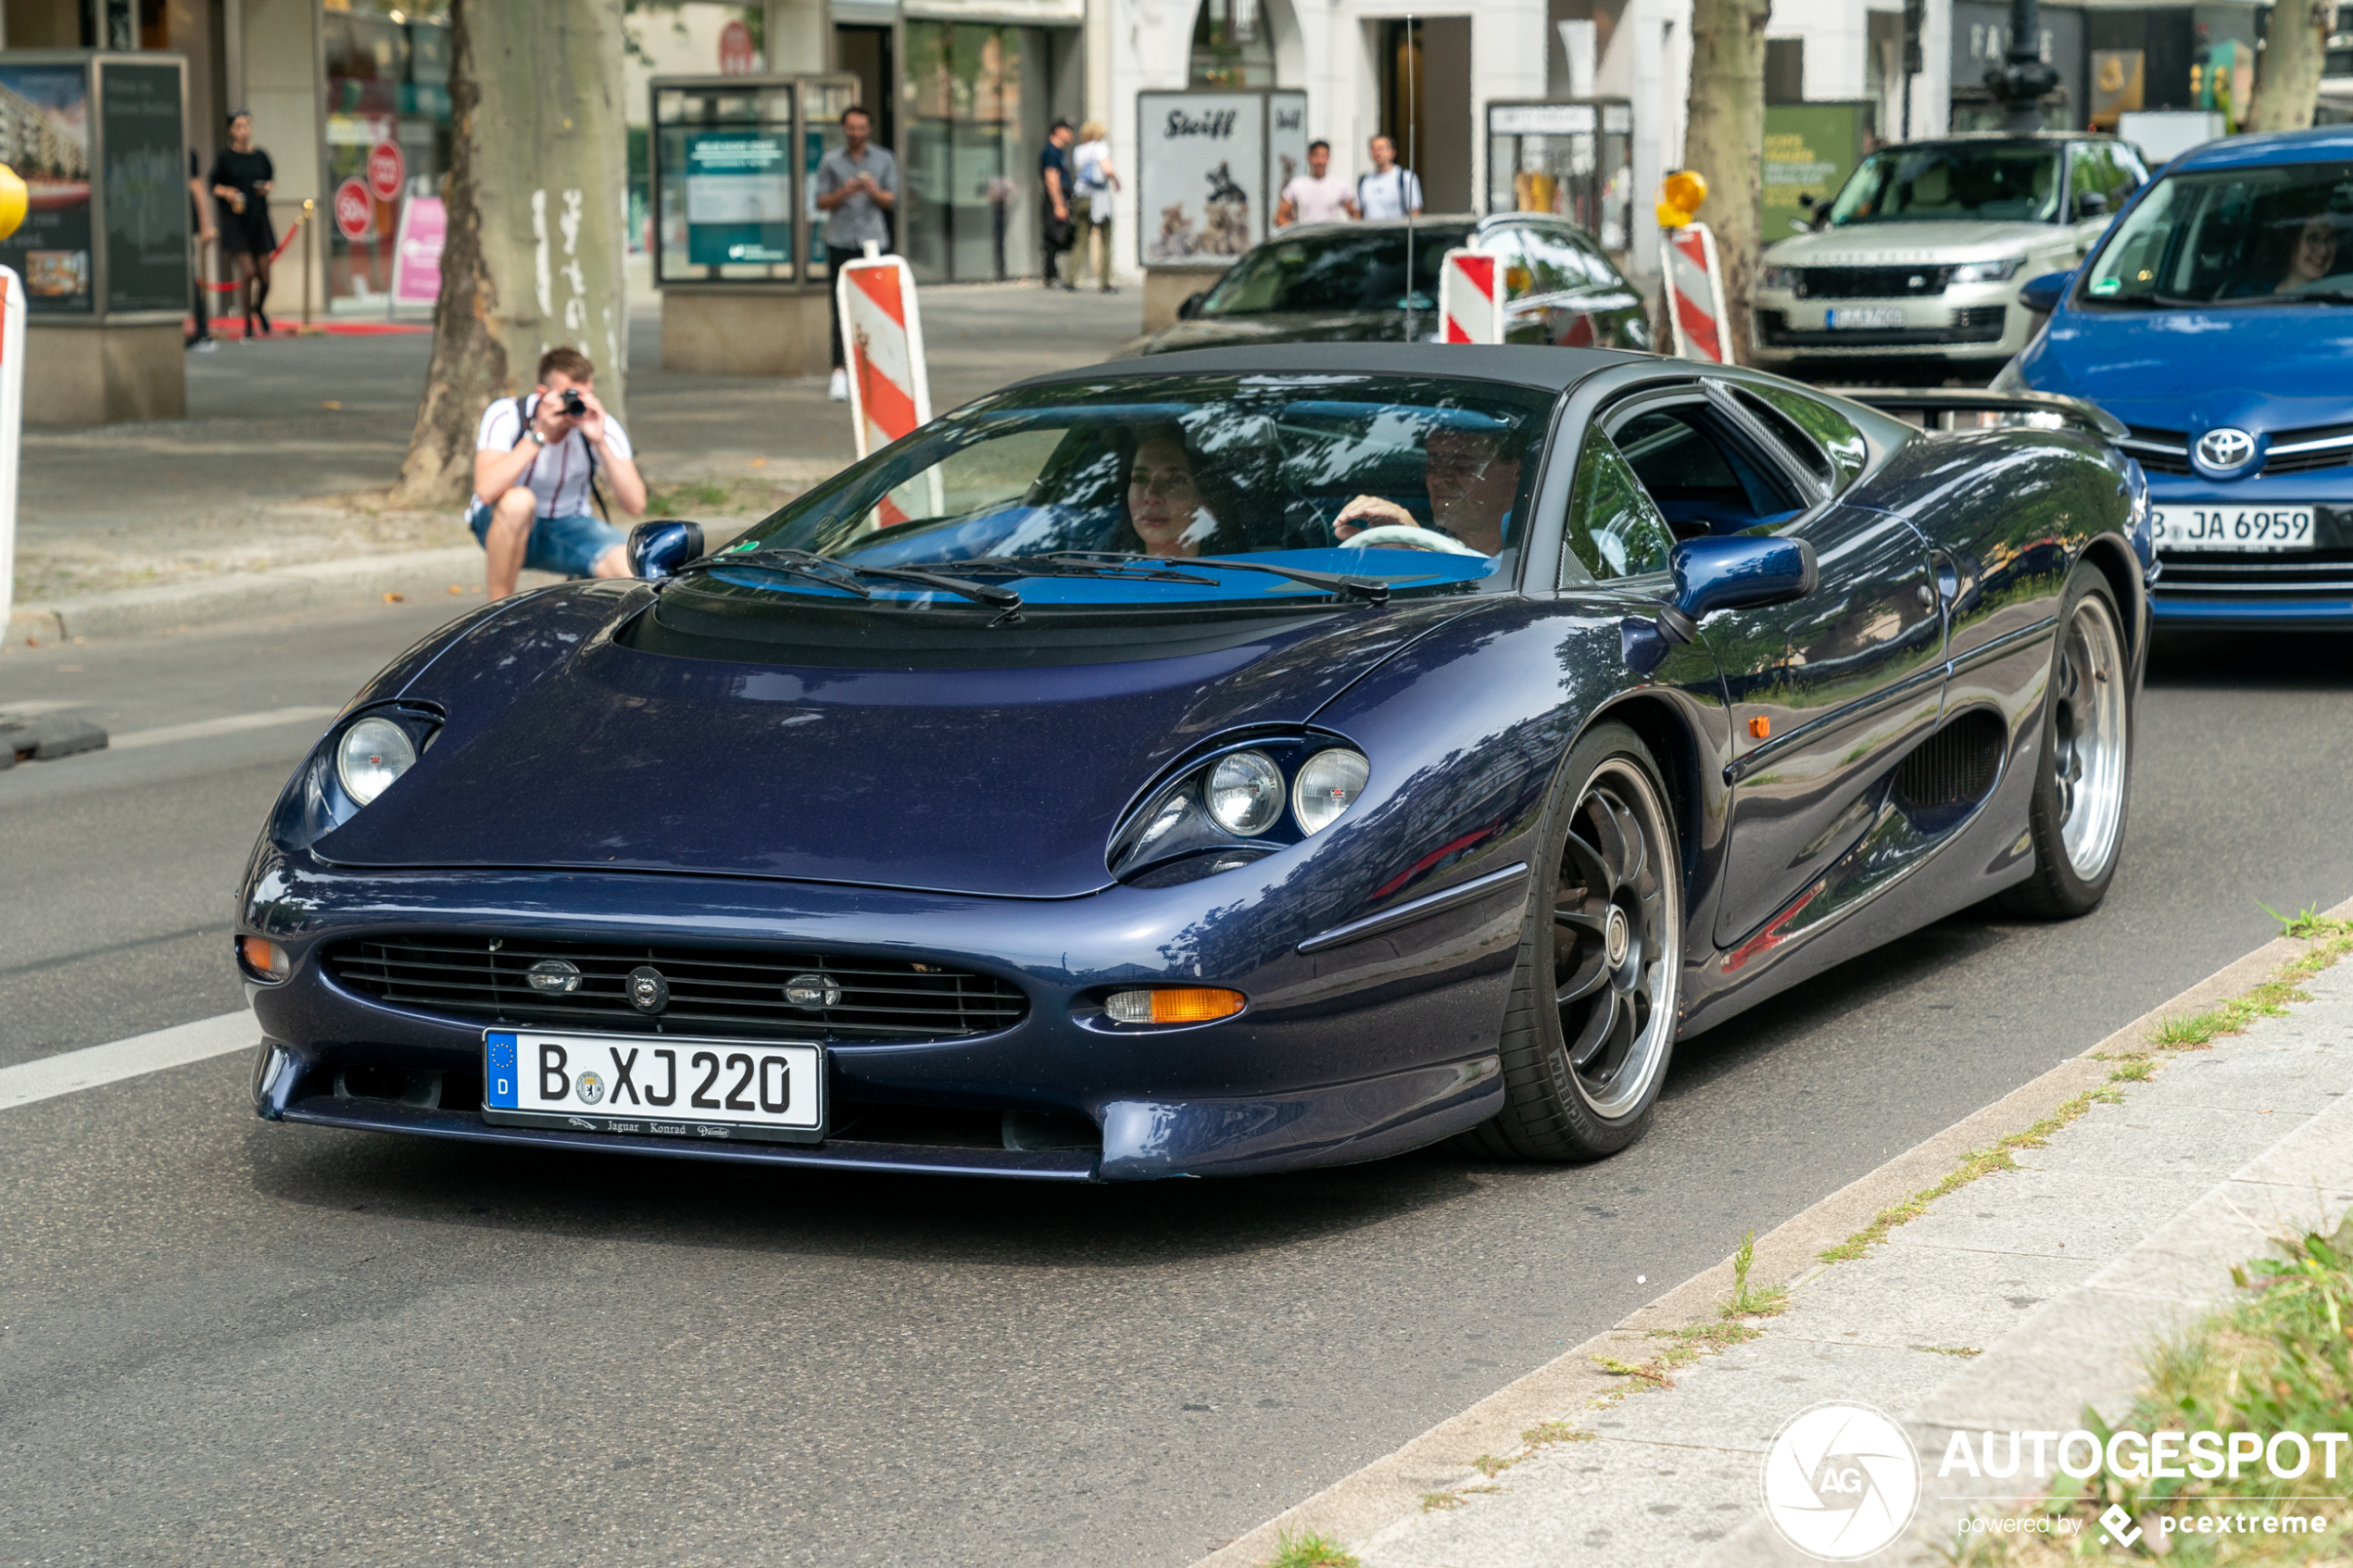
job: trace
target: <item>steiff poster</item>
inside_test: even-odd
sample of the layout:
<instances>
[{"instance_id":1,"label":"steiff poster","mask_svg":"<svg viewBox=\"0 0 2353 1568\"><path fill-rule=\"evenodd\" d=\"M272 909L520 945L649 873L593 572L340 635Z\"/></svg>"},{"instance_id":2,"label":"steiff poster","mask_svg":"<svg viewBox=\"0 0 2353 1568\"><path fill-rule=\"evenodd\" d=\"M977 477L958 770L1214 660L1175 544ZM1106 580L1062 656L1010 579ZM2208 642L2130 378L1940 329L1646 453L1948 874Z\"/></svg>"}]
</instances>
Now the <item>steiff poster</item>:
<instances>
[{"instance_id":1,"label":"steiff poster","mask_svg":"<svg viewBox=\"0 0 2353 1568\"><path fill-rule=\"evenodd\" d=\"M1268 203L1265 191L1265 94L1258 94L1148 92L1139 94L1139 223L1141 261L1147 265L1238 257L1265 235Z\"/></svg>"}]
</instances>

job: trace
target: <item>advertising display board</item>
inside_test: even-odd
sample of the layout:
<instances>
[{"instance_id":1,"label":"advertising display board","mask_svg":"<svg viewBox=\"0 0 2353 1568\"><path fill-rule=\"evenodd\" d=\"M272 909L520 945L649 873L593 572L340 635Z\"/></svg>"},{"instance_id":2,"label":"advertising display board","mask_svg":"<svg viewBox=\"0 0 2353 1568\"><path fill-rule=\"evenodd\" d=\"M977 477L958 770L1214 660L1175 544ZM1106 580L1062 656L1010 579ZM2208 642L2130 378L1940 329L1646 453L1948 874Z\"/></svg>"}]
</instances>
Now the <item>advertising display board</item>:
<instances>
[{"instance_id":1,"label":"advertising display board","mask_svg":"<svg viewBox=\"0 0 2353 1568\"><path fill-rule=\"evenodd\" d=\"M444 202L439 196L413 196L403 206L396 237L391 292L395 306L434 306L437 299L440 279L440 260L446 238L447 215Z\"/></svg>"},{"instance_id":2,"label":"advertising display board","mask_svg":"<svg viewBox=\"0 0 2353 1568\"><path fill-rule=\"evenodd\" d=\"M788 126L688 132L681 138L687 260L699 266L789 263L792 256L793 183Z\"/></svg>"},{"instance_id":3,"label":"advertising display board","mask_svg":"<svg viewBox=\"0 0 2353 1568\"><path fill-rule=\"evenodd\" d=\"M186 309L190 296L191 268L181 64L100 59L101 166L105 182L102 206L106 229L106 309L110 313Z\"/></svg>"},{"instance_id":4,"label":"advertising display board","mask_svg":"<svg viewBox=\"0 0 2353 1568\"><path fill-rule=\"evenodd\" d=\"M1818 204L1833 196L1867 152L1878 106L1869 100L1772 105L1766 107L1762 166L1761 233L1767 245L1793 234L1793 220L1806 221L1811 215L1798 197L1807 195Z\"/></svg>"},{"instance_id":5,"label":"advertising display board","mask_svg":"<svg viewBox=\"0 0 2353 1568\"><path fill-rule=\"evenodd\" d=\"M15 234L0 244L0 261L22 276L29 315L91 314L95 308L92 213L92 146L87 65L79 62L25 63L0 58L0 139L6 146L4 157L27 182L29 201L26 220Z\"/></svg>"},{"instance_id":6,"label":"advertising display board","mask_svg":"<svg viewBox=\"0 0 2353 1568\"><path fill-rule=\"evenodd\" d=\"M1304 168L1306 143L1306 94L1294 89L1223 92L1145 92L1139 94L1139 151L1137 162L1139 260L1148 266L1225 259L1239 256L1264 237L1282 183Z\"/></svg>"},{"instance_id":7,"label":"advertising display board","mask_svg":"<svg viewBox=\"0 0 2353 1568\"><path fill-rule=\"evenodd\" d=\"M650 133L655 283L793 282L823 276L822 216L814 210L812 187L818 160L839 141L839 116L854 102L859 84L854 75L756 75L653 79Z\"/></svg>"}]
</instances>

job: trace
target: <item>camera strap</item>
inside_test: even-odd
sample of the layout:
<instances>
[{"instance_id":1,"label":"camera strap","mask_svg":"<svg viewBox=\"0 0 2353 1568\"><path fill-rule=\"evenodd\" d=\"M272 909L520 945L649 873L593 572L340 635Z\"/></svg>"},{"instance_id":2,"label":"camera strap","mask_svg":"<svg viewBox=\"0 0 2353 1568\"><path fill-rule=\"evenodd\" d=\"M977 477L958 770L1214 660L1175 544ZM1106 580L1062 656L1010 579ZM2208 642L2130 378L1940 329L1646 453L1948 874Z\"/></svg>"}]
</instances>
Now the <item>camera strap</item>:
<instances>
[{"instance_id":1,"label":"camera strap","mask_svg":"<svg viewBox=\"0 0 2353 1568\"><path fill-rule=\"evenodd\" d=\"M594 446L582 436L584 449L586 453L588 490L595 507L610 527L611 523L609 508L597 483L598 459ZM517 448L530 433L533 408L524 396L519 395L513 399L518 413L519 424L518 433L510 449Z\"/></svg>"}]
</instances>

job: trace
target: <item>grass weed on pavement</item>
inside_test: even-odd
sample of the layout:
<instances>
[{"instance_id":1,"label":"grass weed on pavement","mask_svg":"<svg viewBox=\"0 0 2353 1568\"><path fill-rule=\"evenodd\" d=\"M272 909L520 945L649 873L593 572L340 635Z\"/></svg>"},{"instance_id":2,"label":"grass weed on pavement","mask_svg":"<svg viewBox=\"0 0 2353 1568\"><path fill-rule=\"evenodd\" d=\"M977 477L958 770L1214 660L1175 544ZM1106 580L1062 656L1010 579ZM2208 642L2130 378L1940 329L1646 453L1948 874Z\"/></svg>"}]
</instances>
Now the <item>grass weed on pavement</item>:
<instances>
[{"instance_id":1,"label":"grass weed on pavement","mask_svg":"<svg viewBox=\"0 0 2353 1568\"><path fill-rule=\"evenodd\" d=\"M2195 1331L2158 1348L2146 1361L2148 1382L2122 1428L2227 1434L2344 1431L2353 1407L2353 1216L2329 1236L2312 1234L2279 1244L2281 1255L2233 1270L2242 1298ZM2317 1442L2303 1475L2282 1480L2259 1462L2238 1475L2128 1482L2107 1476L2070 1483L2045 1504L2050 1516L2073 1515L2083 1526L2065 1543L2041 1536L1972 1537L1953 1560L1968 1568L2035 1568L2084 1558L2167 1556L2193 1568L2353 1563L2346 1534L2353 1525L2353 1465L2340 1444L2335 1477L2327 1476ZM2290 1514L2328 1516L2328 1528L2318 1534L2195 1532L2200 1516L2283 1518ZM2112 1505L2122 1507L2143 1533L2135 1552L2122 1553L2099 1543L2095 1518ZM2084 1411L2085 1428L2106 1436L2096 1414Z\"/></svg>"}]
</instances>

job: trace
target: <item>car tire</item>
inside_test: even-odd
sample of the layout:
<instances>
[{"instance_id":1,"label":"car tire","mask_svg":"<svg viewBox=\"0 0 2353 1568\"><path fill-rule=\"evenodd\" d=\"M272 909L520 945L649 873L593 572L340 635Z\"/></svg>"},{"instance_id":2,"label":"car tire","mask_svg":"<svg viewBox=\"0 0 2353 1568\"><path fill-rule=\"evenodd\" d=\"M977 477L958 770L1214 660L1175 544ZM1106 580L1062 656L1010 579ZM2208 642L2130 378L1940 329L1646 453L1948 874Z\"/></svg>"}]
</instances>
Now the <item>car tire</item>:
<instances>
[{"instance_id":1,"label":"car tire","mask_svg":"<svg viewBox=\"0 0 2353 1568\"><path fill-rule=\"evenodd\" d=\"M2044 920L2070 919L2088 913L2104 900L2120 858L2129 795L2133 720L2131 670L2114 596L2103 573L2089 564L2076 566L2062 598L2028 820L2036 869L2029 879L1997 896L1997 908L2013 916Z\"/></svg>"},{"instance_id":2,"label":"car tire","mask_svg":"<svg viewBox=\"0 0 2353 1568\"><path fill-rule=\"evenodd\" d=\"M1677 1025L1683 955L1681 859L1660 769L1639 735L1620 723L1604 721L1580 738L1563 763L1553 802L1539 831L1530 904L1500 1045L1506 1105L1498 1115L1453 1141L1458 1151L1484 1158L1552 1160L1597 1160L1631 1145L1646 1132L1670 1057Z\"/></svg>"}]
</instances>

